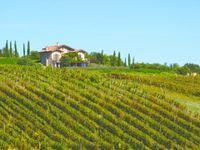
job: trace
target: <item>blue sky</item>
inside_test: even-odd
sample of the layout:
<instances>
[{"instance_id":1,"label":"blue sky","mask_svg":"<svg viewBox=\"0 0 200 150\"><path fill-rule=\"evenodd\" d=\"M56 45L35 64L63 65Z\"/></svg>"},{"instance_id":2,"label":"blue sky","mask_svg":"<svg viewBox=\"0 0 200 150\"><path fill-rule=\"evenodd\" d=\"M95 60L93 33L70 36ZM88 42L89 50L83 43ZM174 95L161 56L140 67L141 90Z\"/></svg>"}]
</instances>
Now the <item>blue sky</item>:
<instances>
[{"instance_id":1,"label":"blue sky","mask_svg":"<svg viewBox=\"0 0 200 150\"><path fill-rule=\"evenodd\" d=\"M200 0L122 0L103 0L99 1L95 0L75 0L71 1L67 0L16 0L7 0L0 2L1 7L0 12L0 47L4 47L6 39L12 41L17 40L19 49L22 49L22 43L31 40L31 45L33 50L39 50L43 47L55 44L58 42L61 44L66 44L75 48L81 48L87 50L88 52L104 50L107 54L112 54L114 50L121 51L123 57L127 56L128 53L135 57L136 61L140 62L159 63L176 63L183 64L189 62L197 63L200 64Z\"/></svg>"}]
</instances>

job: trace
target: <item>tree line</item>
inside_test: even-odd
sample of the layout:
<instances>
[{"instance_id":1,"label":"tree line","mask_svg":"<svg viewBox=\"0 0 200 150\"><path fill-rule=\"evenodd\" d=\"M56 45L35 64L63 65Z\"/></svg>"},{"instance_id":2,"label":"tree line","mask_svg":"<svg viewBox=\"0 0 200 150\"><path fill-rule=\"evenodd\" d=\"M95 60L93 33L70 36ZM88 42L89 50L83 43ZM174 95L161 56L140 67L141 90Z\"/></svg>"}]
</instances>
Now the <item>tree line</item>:
<instances>
[{"instance_id":1,"label":"tree line","mask_svg":"<svg viewBox=\"0 0 200 150\"><path fill-rule=\"evenodd\" d=\"M31 50L31 45L29 40L27 43L28 44L23 43L23 47L22 51L23 55L21 56L20 56L17 43L18 42L14 41L14 46L12 42L7 40L5 46L1 49L0 50L0 57L4 58L3 61L7 61L9 64L13 64L26 65L34 65L34 64L39 62L40 56L39 52Z\"/></svg>"},{"instance_id":2,"label":"tree line","mask_svg":"<svg viewBox=\"0 0 200 150\"><path fill-rule=\"evenodd\" d=\"M100 52L92 52L86 55L86 57L90 64L90 66L94 66L91 64L102 66L122 67L126 67L137 70L137 71L148 72L153 72L151 73L160 72L173 72L184 75L189 74L196 72L196 73L200 73L200 66L197 64L189 63L184 64L186 65L180 66L180 65L176 63L168 65L166 64L168 63L163 64L155 63L152 64L148 63L141 63L135 62L135 58L133 57L129 54L127 56L123 61L121 57L121 53L119 51L117 54L115 50L112 55L109 55L105 54L103 50ZM63 56L61 60L62 64L61 66L71 66L68 64L75 63L80 63L83 61L79 57L78 52L77 54L73 54L73 57L71 54L67 54Z\"/></svg>"},{"instance_id":3,"label":"tree line","mask_svg":"<svg viewBox=\"0 0 200 150\"><path fill-rule=\"evenodd\" d=\"M9 41L7 40L5 45L6 46L1 49L0 50L0 57L8 57L12 58L13 57L17 57L17 58L19 57L19 53L17 43L18 42L14 41L14 47L12 41ZM31 54L30 40L29 42L28 40L27 45L27 49L25 44L23 44L23 57L28 56L32 55Z\"/></svg>"},{"instance_id":4,"label":"tree line","mask_svg":"<svg viewBox=\"0 0 200 150\"><path fill-rule=\"evenodd\" d=\"M0 49L0 57L17 57L17 58L19 57L19 53L17 43L18 42L14 41L14 47L12 41L9 41L7 40L4 48ZM23 57L28 56L32 55L31 54L30 40L29 42L28 40L27 45L27 50L25 44L23 44Z\"/></svg>"},{"instance_id":5,"label":"tree line","mask_svg":"<svg viewBox=\"0 0 200 150\"><path fill-rule=\"evenodd\" d=\"M119 66L117 67L123 66L127 67L127 66L131 67L135 62L134 56L132 59L132 62L131 60L131 56L132 55L128 54L128 61L126 57L124 61L123 61L121 57L121 53L119 51L117 54L115 50L112 55L109 55L105 54L103 50L100 52L92 52L89 54L87 54L87 58L89 59L90 63L101 64L99 65L114 66Z\"/></svg>"},{"instance_id":6,"label":"tree line","mask_svg":"<svg viewBox=\"0 0 200 150\"><path fill-rule=\"evenodd\" d=\"M163 64L156 63L152 64L148 63L137 63L135 62L135 58L133 57L129 54L127 56L124 60L121 58L121 54L119 50L119 52L113 51L112 55L105 54L103 50L100 52L93 52L86 54L86 57L90 64L95 64L104 66L121 67L127 67L138 70L138 69L142 71L148 71L150 70L158 72L175 72L179 74L186 74L196 72L196 73L200 73L200 65L191 63L186 63L185 65L181 66L180 66L176 63L168 65L165 62L164 66ZM39 62L40 57L39 52L35 51L32 51L31 48L30 41L28 41L26 45L24 42L22 52L23 50L23 54L20 58L17 42L15 40L14 42L14 46L12 41L7 40L5 46L1 49L0 50L0 57L11 58L17 58L17 64L24 65L32 65ZM70 63L79 63L83 62L81 58L79 58L79 55L74 53L73 55L71 54L67 54L63 56L61 60L62 64L65 64L62 66L69 66Z\"/></svg>"}]
</instances>

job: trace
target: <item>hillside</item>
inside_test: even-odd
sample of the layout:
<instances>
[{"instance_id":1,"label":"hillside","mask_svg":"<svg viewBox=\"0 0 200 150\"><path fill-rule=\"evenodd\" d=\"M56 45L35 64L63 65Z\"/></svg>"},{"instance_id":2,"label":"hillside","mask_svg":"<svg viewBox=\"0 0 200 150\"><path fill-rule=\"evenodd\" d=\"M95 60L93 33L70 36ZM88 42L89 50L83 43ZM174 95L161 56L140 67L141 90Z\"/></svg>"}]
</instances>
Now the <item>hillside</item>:
<instances>
[{"instance_id":1,"label":"hillside","mask_svg":"<svg viewBox=\"0 0 200 150\"><path fill-rule=\"evenodd\" d=\"M115 71L80 69L59 69L32 67L25 67L0 65L0 149L16 148L17 149L97 149L170 149L200 149L200 77L195 77L179 76L171 74L148 74L122 71Z\"/></svg>"},{"instance_id":2,"label":"hillside","mask_svg":"<svg viewBox=\"0 0 200 150\"><path fill-rule=\"evenodd\" d=\"M0 64L17 64L17 60L19 59L16 58L12 58L0 57Z\"/></svg>"}]
</instances>

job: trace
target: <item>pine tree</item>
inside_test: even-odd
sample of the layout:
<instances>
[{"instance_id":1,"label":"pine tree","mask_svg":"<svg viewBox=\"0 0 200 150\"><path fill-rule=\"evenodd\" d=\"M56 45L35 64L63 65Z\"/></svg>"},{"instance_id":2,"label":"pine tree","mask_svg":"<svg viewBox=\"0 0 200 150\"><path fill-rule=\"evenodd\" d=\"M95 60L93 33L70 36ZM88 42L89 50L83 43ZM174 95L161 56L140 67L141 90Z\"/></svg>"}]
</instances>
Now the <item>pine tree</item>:
<instances>
[{"instance_id":1,"label":"pine tree","mask_svg":"<svg viewBox=\"0 0 200 150\"><path fill-rule=\"evenodd\" d=\"M117 66L121 66L121 55L119 51L118 53L118 57Z\"/></svg>"},{"instance_id":2,"label":"pine tree","mask_svg":"<svg viewBox=\"0 0 200 150\"><path fill-rule=\"evenodd\" d=\"M14 45L14 53L15 57L19 57L19 54L17 48L17 44L15 40Z\"/></svg>"},{"instance_id":3,"label":"pine tree","mask_svg":"<svg viewBox=\"0 0 200 150\"><path fill-rule=\"evenodd\" d=\"M27 56L31 55L30 54L30 41L28 41L27 48Z\"/></svg>"},{"instance_id":4,"label":"pine tree","mask_svg":"<svg viewBox=\"0 0 200 150\"><path fill-rule=\"evenodd\" d=\"M129 53L128 55L128 65L130 68L131 64L131 57Z\"/></svg>"},{"instance_id":5,"label":"pine tree","mask_svg":"<svg viewBox=\"0 0 200 150\"><path fill-rule=\"evenodd\" d=\"M25 44L23 44L23 55L25 58L26 53L25 55Z\"/></svg>"},{"instance_id":6,"label":"pine tree","mask_svg":"<svg viewBox=\"0 0 200 150\"><path fill-rule=\"evenodd\" d=\"M11 58L13 54L12 44L11 40L10 42L9 55Z\"/></svg>"}]
</instances>

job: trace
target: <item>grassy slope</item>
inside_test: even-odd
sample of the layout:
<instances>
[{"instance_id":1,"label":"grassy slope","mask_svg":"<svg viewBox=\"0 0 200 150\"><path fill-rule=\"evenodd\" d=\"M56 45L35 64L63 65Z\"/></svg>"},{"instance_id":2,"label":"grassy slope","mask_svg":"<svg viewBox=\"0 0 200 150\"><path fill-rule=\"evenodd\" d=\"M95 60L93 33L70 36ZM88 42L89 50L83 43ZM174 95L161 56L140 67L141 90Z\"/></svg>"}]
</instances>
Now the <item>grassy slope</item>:
<instances>
[{"instance_id":1,"label":"grassy slope","mask_svg":"<svg viewBox=\"0 0 200 150\"><path fill-rule=\"evenodd\" d=\"M7 149L9 146L14 147L28 149L38 148L47 149L65 149L66 147L76 149L155 149L159 148L162 149L176 148L181 149L198 149L200 144L200 119L192 107L196 107L199 102L199 77L194 78L181 76L176 76L169 74L148 74L135 72L125 69L116 69L112 70L98 69L59 69L11 66L0 66L0 149ZM196 104L188 107L181 106L177 101L183 103L188 102Z\"/></svg>"},{"instance_id":2,"label":"grassy slope","mask_svg":"<svg viewBox=\"0 0 200 150\"><path fill-rule=\"evenodd\" d=\"M140 85L142 85L142 88L149 92L154 93L162 93L167 97L176 101L187 107L188 110L195 113L199 113L200 115L200 97L199 95L197 96L189 92L184 92L171 90L170 88L159 87L159 85L151 84L143 82L143 85L141 82ZM199 86L199 82L197 82L195 83L196 80L200 80L200 78L198 77L187 77L179 75L173 75L172 73L166 72L161 72L153 70L143 70L139 69L135 70L136 69L131 70L127 68L115 69L110 69L112 68L108 69L98 69L94 70L102 73L121 74L126 74L131 76L143 78L143 77L147 76L147 78L156 78L156 76L163 77L163 81L164 83L168 81L166 80L171 78L175 78L171 81L173 82L177 80L175 79L178 78L183 81L178 81L181 82L182 86L184 86L184 80L186 79L198 86ZM200 88L197 88L197 92L200 91ZM191 87L192 89L192 84Z\"/></svg>"},{"instance_id":3,"label":"grassy slope","mask_svg":"<svg viewBox=\"0 0 200 150\"><path fill-rule=\"evenodd\" d=\"M10 58L0 57L0 64L17 64L17 58Z\"/></svg>"}]
</instances>

